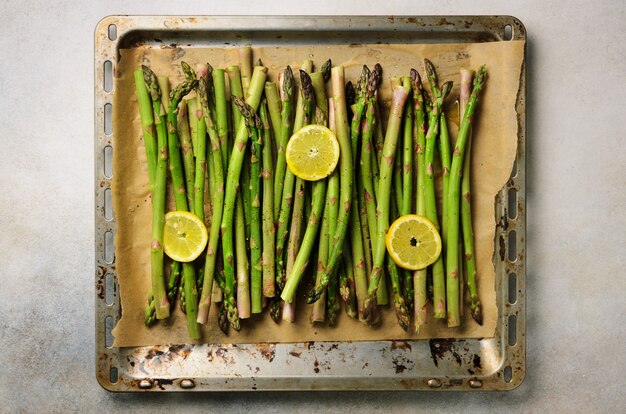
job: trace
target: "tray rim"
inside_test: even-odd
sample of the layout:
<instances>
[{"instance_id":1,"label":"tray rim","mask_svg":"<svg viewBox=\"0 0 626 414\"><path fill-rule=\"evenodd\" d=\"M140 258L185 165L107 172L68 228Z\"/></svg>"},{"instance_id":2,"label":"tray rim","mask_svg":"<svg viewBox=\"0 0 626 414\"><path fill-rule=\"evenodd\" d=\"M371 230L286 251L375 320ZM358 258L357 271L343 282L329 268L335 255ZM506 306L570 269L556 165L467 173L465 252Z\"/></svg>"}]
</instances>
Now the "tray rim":
<instances>
[{"instance_id":1,"label":"tray rim","mask_svg":"<svg viewBox=\"0 0 626 414\"><path fill-rule=\"evenodd\" d=\"M113 93L104 91L102 87L104 78L103 61L109 59L115 64L117 47L124 36L136 30L187 31L217 30L230 31L237 27L225 25L234 22L247 24L241 30L251 32L281 28L300 30L332 26L334 30L340 29L359 31L403 31L456 33L469 32L472 26L457 27L462 21L481 22L483 29L487 23L500 28L507 24L513 27L513 40L526 40L526 31L521 21L513 16L187 16L107 16L98 23L94 31L95 47L94 99L95 103L95 231L96 333L96 378L104 389L115 392L150 391L191 391L252 390L250 386L219 388L195 383L193 378L182 378L167 381L166 387L161 386L158 379L150 379L112 382L110 376L113 359L119 356L118 348L107 348L105 342L105 317L119 314L119 298L114 281L113 304L105 304L105 277L110 274L116 280L114 257L111 264L104 259L105 244L104 232L115 232L115 219L108 220L104 216L105 203L104 190L110 189L111 178L104 175L104 147L113 145L113 137L104 133L104 105L112 102ZM377 383L373 386L359 383L358 379L353 379L352 385L336 384L327 379L309 379L309 388L282 387L277 384L256 387L265 390L298 389L335 390L339 389L354 390L360 389L395 390L401 389L422 390L508 390L516 388L523 382L525 375L525 256L526 225L525 184L525 134L526 62L523 58L520 85L516 107L518 115L518 131L517 174L512 177L497 197L496 216L507 217L508 191L517 190L517 216L507 221L506 229L496 230L496 241L507 244L512 231L516 232L517 257L515 261L503 263L507 274L515 273L517 284L517 302L506 304L505 312L500 312L496 338L503 341L504 362L507 367L515 366L509 382L479 376L475 379L461 382L443 376L413 381L410 386L398 387L399 378ZM507 335L499 321L515 315L518 341L513 345L504 340ZM121 23L142 24L118 34L114 41L108 39L109 25ZM496 268L496 293L505 280L499 280L499 273ZM497 40L503 40L504 33L492 31ZM313 22L308 26L303 28L302 22ZM498 378L506 373L498 371ZM505 209L498 213L498 207ZM379 343L391 341L373 341Z\"/></svg>"}]
</instances>

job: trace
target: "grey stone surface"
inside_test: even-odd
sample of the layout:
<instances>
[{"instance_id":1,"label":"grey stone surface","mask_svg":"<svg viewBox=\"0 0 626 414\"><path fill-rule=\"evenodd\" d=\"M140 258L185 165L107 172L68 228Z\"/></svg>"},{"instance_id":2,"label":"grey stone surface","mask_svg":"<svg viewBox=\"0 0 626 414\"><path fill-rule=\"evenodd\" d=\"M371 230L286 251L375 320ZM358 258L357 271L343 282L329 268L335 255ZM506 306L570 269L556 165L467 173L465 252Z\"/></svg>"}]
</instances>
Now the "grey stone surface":
<instances>
[{"instance_id":1,"label":"grey stone surface","mask_svg":"<svg viewBox=\"0 0 626 414\"><path fill-rule=\"evenodd\" d=\"M624 393L624 279L626 236L624 173L626 153L623 148L626 71L624 41L626 10L624 1L572 2L521 1L510 4L494 1L385 2L363 6L357 1L292 2L280 8L277 0L210 3L190 0L178 5L173 1L127 2L116 0L92 3L73 0L62 2L6 0L0 3L0 51L0 155L0 412L203 412L223 409L232 412L322 412L371 411L400 412L620 412L626 404ZM101 390L95 379L94 358L93 265L94 261L93 176L93 29L102 16L113 14L511 14L521 19L528 29L528 176L527 373L525 382L516 390L508 393L260 393L188 395L113 395Z\"/></svg>"}]
</instances>

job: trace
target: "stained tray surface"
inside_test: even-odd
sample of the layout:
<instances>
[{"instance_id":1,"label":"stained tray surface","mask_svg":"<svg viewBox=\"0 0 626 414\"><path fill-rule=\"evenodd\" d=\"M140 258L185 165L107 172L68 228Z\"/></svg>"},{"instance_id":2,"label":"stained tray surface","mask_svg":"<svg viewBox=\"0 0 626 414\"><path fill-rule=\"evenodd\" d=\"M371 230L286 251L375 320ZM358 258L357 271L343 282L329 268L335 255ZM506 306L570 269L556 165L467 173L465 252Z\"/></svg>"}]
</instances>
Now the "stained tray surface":
<instances>
[{"instance_id":1,"label":"stained tray surface","mask_svg":"<svg viewBox=\"0 0 626 414\"><path fill-rule=\"evenodd\" d=\"M115 144L111 126L111 108L114 92L112 79L120 49L149 44L171 44L192 47L196 46L308 44L411 43L451 43L525 40L525 30L521 22L510 16L344 17L184 17L166 16L110 16L100 21L95 32L95 102L96 124L95 134L96 310L96 372L99 383L109 391L160 391L279 390L283 389L340 390L373 389L506 390L515 388L524 380L525 366L525 62L522 66L516 110L518 115L518 146L516 160L510 179L496 198L495 268L498 321L494 338L485 339L347 342L319 342L268 344L216 344L113 348L110 332L121 314L113 243L116 225L111 203L111 158Z\"/></svg>"}]
</instances>

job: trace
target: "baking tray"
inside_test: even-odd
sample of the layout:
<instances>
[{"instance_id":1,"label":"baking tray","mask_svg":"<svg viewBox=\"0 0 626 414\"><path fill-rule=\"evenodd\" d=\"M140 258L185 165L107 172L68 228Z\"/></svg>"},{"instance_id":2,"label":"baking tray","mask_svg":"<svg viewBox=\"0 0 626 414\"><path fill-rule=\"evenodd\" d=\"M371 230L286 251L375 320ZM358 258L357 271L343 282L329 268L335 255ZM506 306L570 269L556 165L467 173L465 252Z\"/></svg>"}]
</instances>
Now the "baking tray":
<instances>
[{"instance_id":1,"label":"baking tray","mask_svg":"<svg viewBox=\"0 0 626 414\"><path fill-rule=\"evenodd\" d=\"M407 341L319 342L268 344L219 344L160 346L125 348L113 348L111 331L121 315L113 242L116 226L111 200L112 155L115 145L112 129L113 76L121 48L129 48L141 44L195 46L310 44L326 42L337 44L368 43L451 43L526 40L526 30L518 19L508 16L397 16L343 17L329 16L249 17L109 16L99 22L95 30L95 293L96 377L103 388L114 391L332 390L510 390L520 385L525 375L525 87L526 65L523 61L516 108L518 116L518 139L517 156L510 179L496 197L495 272L498 321L494 338L456 340L452 338Z\"/></svg>"}]
</instances>

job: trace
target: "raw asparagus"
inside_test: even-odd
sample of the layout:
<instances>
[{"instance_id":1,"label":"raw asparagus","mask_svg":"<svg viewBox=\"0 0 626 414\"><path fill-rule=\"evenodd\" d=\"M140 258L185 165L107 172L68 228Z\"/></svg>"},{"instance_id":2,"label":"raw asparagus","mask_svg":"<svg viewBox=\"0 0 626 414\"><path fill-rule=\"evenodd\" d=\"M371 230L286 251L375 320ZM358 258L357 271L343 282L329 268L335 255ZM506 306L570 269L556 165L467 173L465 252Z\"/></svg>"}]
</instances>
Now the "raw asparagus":
<instances>
[{"instance_id":1,"label":"raw asparagus","mask_svg":"<svg viewBox=\"0 0 626 414\"><path fill-rule=\"evenodd\" d=\"M455 145L450 173L448 195L448 239L446 257L446 276L448 311L448 327L456 327L460 325L459 308L459 302L458 298L459 292L458 274L459 270L459 256L458 252L460 212L460 193L461 169L464 159L464 153L475 109L486 78L487 72L486 66L482 65L479 69L474 80L471 94L465 110Z\"/></svg>"}]
</instances>

